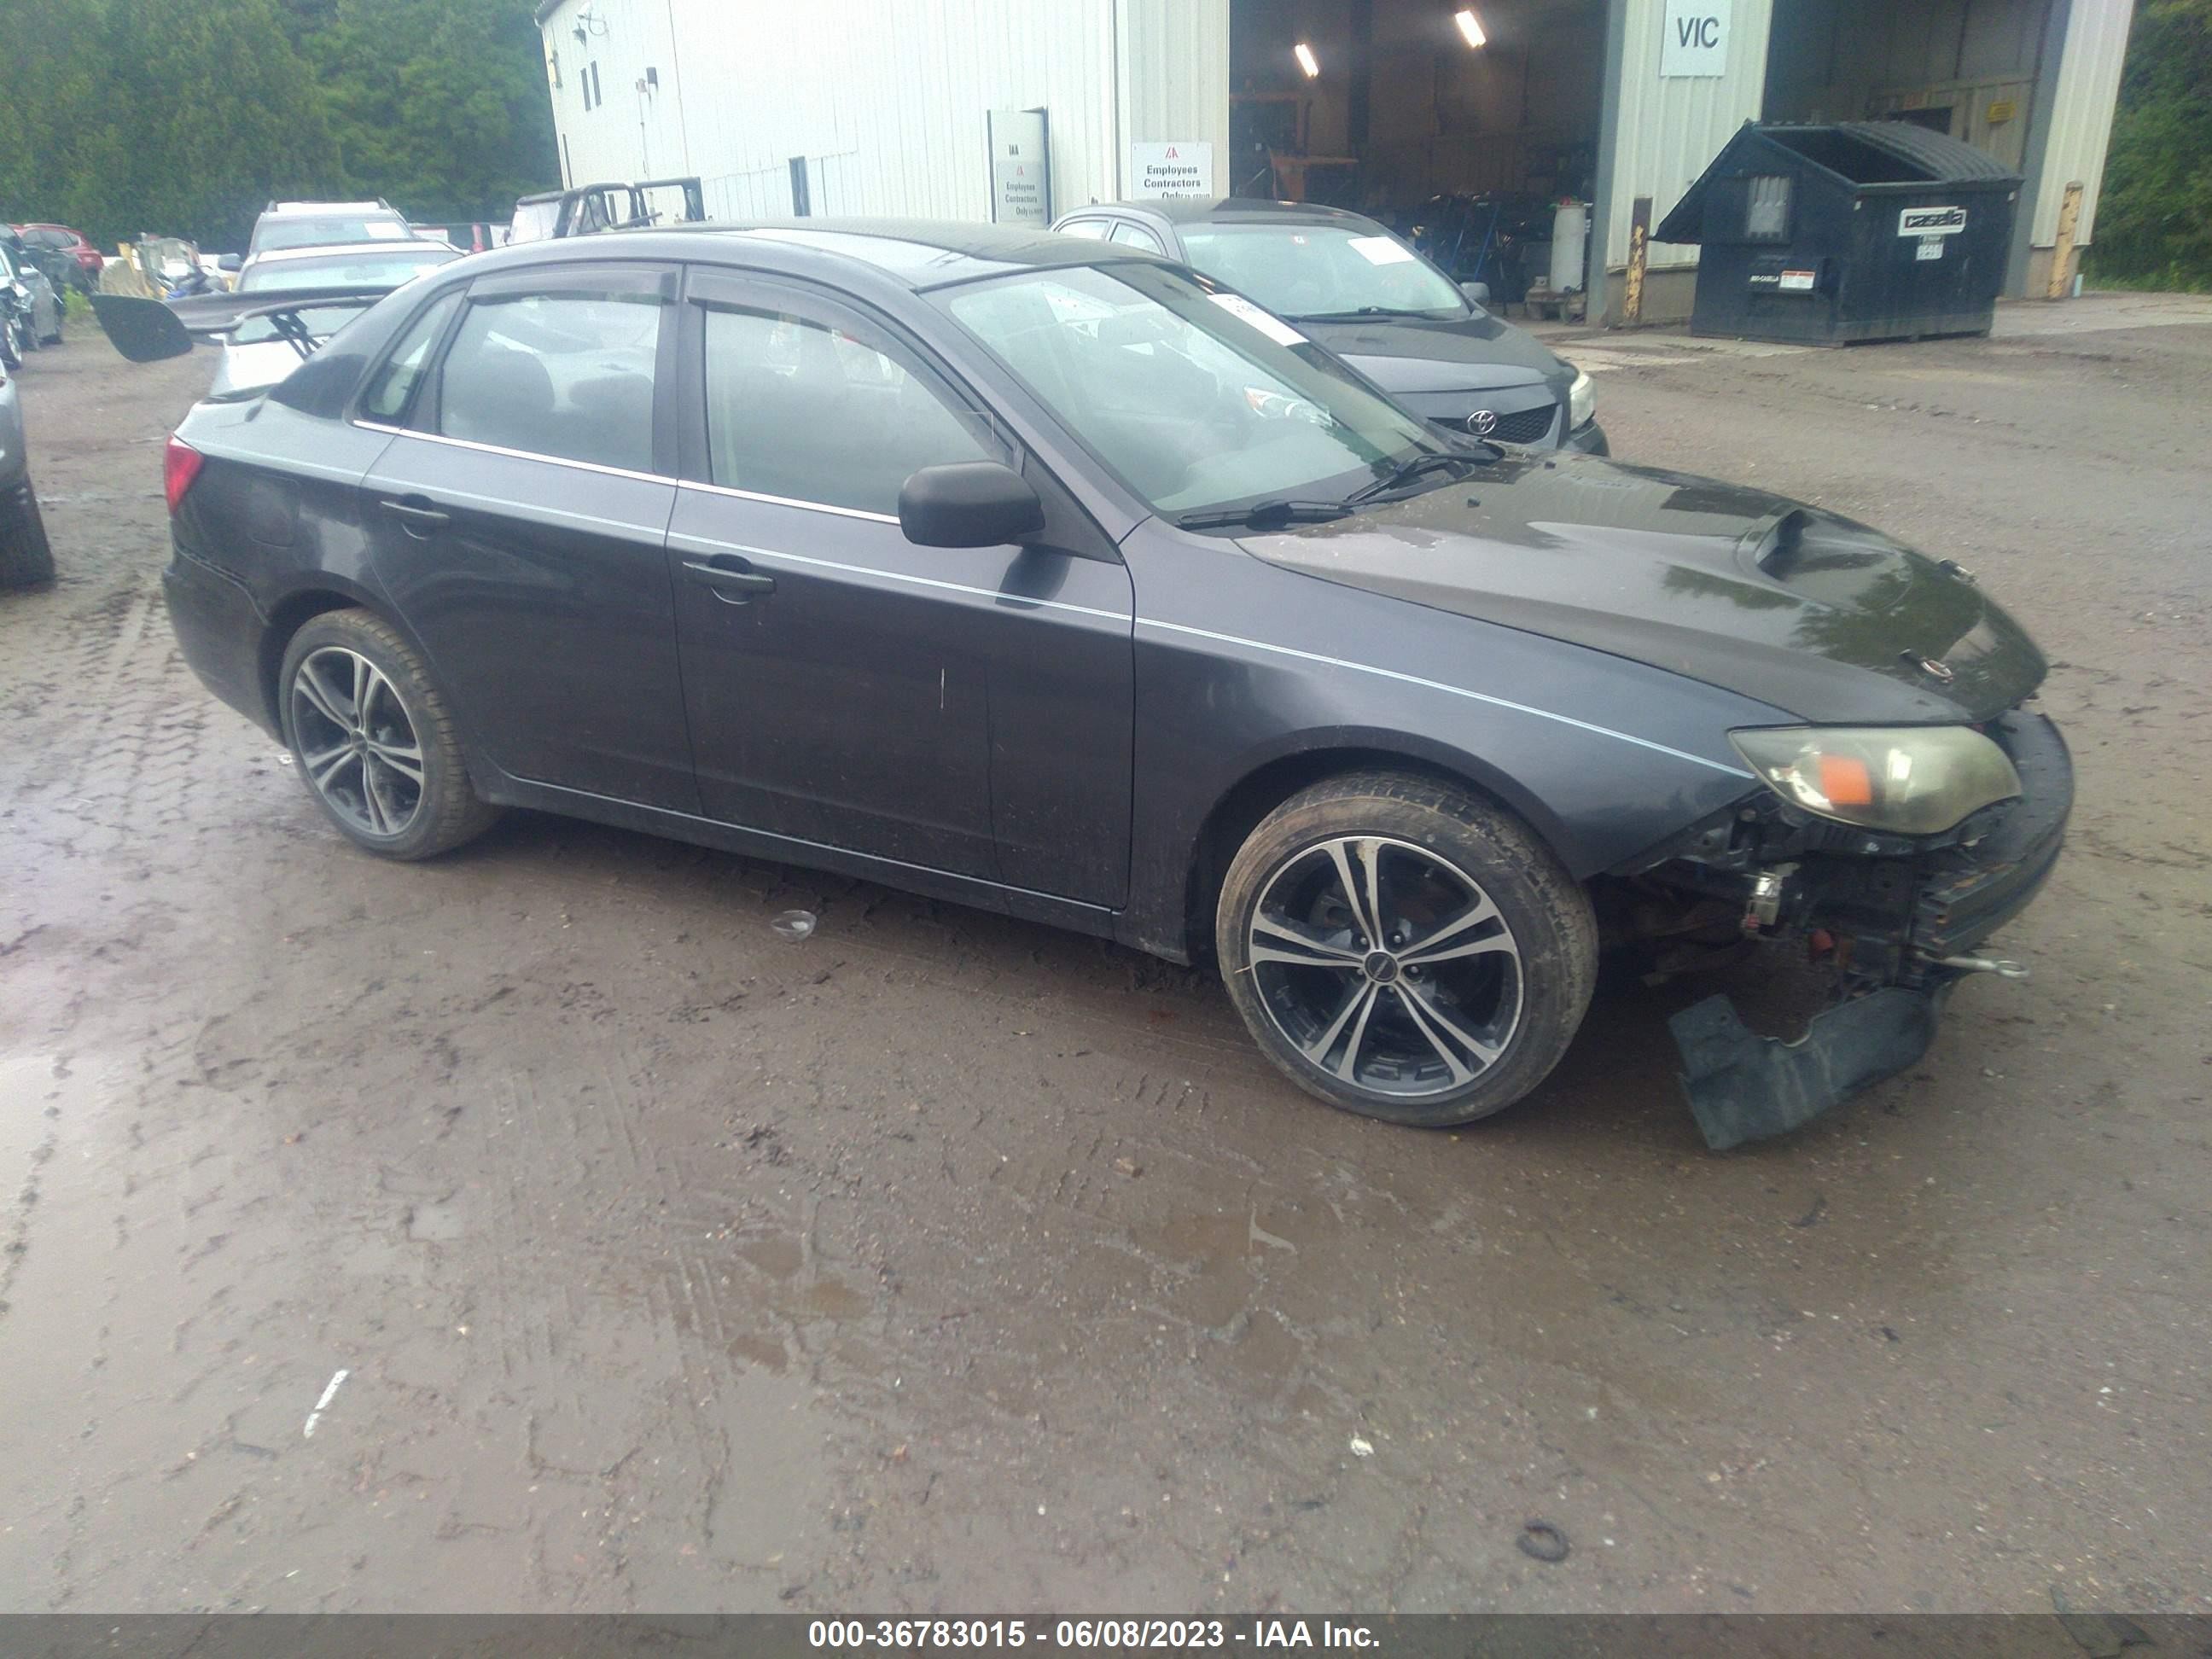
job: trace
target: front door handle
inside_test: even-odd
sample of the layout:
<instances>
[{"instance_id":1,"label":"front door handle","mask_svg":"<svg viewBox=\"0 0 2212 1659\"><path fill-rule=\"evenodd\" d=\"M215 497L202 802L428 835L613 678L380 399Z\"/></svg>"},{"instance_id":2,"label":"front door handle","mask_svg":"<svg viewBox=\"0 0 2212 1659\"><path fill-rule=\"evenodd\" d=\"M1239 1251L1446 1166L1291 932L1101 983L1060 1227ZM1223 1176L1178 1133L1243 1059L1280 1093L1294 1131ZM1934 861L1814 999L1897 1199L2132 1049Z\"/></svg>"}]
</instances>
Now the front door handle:
<instances>
[{"instance_id":1,"label":"front door handle","mask_svg":"<svg viewBox=\"0 0 2212 1659\"><path fill-rule=\"evenodd\" d=\"M684 560L684 568L712 590L717 599L730 604L747 604L754 594L772 592L776 586L773 578L751 568L747 562L732 555L719 555L709 560Z\"/></svg>"},{"instance_id":2,"label":"front door handle","mask_svg":"<svg viewBox=\"0 0 2212 1659\"><path fill-rule=\"evenodd\" d=\"M423 497L417 495L395 500L382 500L380 504L385 512L398 519L407 533L422 539L451 523L451 515L434 507Z\"/></svg>"}]
</instances>

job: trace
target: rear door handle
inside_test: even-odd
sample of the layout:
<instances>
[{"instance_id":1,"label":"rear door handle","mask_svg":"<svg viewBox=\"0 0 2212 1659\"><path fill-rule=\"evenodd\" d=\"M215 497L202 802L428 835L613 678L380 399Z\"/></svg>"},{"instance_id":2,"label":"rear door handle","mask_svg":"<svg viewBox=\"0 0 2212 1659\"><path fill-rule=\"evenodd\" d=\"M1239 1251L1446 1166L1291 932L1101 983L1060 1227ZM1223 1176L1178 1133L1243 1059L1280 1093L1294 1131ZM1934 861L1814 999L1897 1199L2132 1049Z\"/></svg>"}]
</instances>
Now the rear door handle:
<instances>
[{"instance_id":1,"label":"rear door handle","mask_svg":"<svg viewBox=\"0 0 2212 1659\"><path fill-rule=\"evenodd\" d=\"M422 538L452 523L450 514L430 505L425 497L411 496L396 500L386 499L380 503L384 511L398 519L408 533Z\"/></svg>"},{"instance_id":2,"label":"rear door handle","mask_svg":"<svg viewBox=\"0 0 2212 1659\"><path fill-rule=\"evenodd\" d=\"M747 604L753 594L772 592L776 586L773 578L752 568L747 562L732 555L719 555L709 560L684 560L684 567L695 579L709 586L719 599L730 604Z\"/></svg>"}]
</instances>

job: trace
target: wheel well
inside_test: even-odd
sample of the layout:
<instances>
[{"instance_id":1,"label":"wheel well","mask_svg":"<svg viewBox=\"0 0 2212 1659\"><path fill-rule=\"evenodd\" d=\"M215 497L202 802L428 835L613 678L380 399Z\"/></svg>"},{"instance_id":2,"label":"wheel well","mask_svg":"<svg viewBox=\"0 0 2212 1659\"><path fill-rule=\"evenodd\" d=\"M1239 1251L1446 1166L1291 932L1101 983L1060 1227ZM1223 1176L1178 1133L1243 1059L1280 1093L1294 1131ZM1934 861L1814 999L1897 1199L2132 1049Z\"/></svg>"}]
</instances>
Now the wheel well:
<instances>
[{"instance_id":1,"label":"wheel well","mask_svg":"<svg viewBox=\"0 0 2212 1659\"><path fill-rule=\"evenodd\" d=\"M339 610L362 607L357 599L331 590L309 590L289 595L273 611L260 643L258 682L273 730L280 732L283 730L277 682L284 655L293 636L314 617Z\"/></svg>"},{"instance_id":2,"label":"wheel well","mask_svg":"<svg viewBox=\"0 0 2212 1659\"><path fill-rule=\"evenodd\" d=\"M1511 805L1471 778L1441 765L1384 750L1342 748L1300 752L1267 763L1243 778L1216 804L1201 830L1188 875L1184 931L1187 949L1194 963L1211 961L1213 952L1213 913L1228 866L1253 829L1279 805L1299 792L1326 779L1358 771L1384 770L1428 777L1465 791L1519 818Z\"/></svg>"}]
</instances>

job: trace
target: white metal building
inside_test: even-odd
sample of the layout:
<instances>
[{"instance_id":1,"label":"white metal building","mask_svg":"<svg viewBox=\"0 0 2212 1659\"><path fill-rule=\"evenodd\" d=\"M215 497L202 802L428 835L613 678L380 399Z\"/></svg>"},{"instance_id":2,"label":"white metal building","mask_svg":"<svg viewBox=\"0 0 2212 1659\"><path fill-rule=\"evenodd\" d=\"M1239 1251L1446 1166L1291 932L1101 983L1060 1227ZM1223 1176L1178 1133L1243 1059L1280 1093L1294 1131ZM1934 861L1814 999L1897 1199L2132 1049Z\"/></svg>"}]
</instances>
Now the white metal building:
<instances>
[{"instance_id":1,"label":"white metal building","mask_svg":"<svg viewBox=\"0 0 2212 1659\"><path fill-rule=\"evenodd\" d=\"M1633 224L1658 222L1743 120L1915 119L1992 151L2026 178L2007 291L2040 295L2063 290L2089 241L2133 0L545 0L538 9L565 181L574 184L697 173L712 216L882 213L976 219L1057 215L1083 204L1180 189L1191 193L1290 194L1381 211L1413 210L1437 193L1516 192L1593 202L1589 270L1607 272L1605 314L1620 320ZM1697 249L1650 244L1641 294L1644 320L1686 317Z\"/></svg>"}]
</instances>

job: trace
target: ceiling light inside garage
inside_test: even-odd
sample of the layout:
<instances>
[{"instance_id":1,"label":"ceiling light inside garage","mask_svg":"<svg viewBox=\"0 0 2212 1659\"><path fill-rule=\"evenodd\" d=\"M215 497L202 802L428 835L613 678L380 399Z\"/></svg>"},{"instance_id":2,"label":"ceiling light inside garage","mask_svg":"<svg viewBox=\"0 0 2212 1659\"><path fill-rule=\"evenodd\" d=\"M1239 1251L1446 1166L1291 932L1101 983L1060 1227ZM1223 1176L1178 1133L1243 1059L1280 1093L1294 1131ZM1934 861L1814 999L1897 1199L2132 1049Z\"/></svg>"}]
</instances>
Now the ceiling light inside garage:
<instances>
[{"instance_id":1,"label":"ceiling light inside garage","mask_svg":"<svg viewBox=\"0 0 2212 1659\"><path fill-rule=\"evenodd\" d=\"M1476 14L1471 9L1461 9L1455 15L1455 21L1469 49L1480 49L1486 44L1486 35Z\"/></svg>"},{"instance_id":2,"label":"ceiling light inside garage","mask_svg":"<svg viewBox=\"0 0 2212 1659\"><path fill-rule=\"evenodd\" d=\"M1319 64L1313 50L1308 42L1300 41L1294 47L1294 55L1305 76L1310 78L1317 77L1320 72Z\"/></svg>"}]
</instances>

